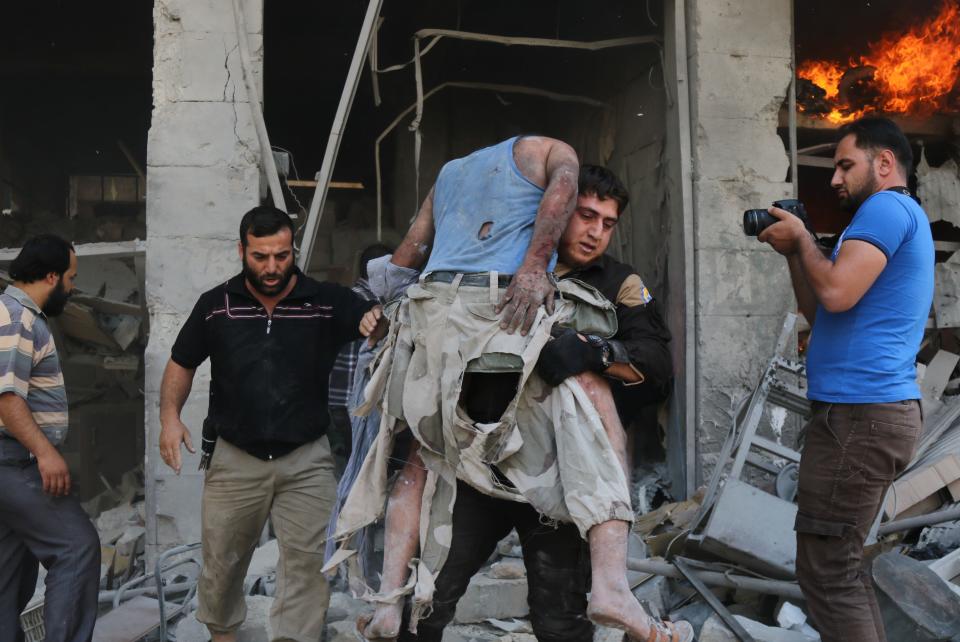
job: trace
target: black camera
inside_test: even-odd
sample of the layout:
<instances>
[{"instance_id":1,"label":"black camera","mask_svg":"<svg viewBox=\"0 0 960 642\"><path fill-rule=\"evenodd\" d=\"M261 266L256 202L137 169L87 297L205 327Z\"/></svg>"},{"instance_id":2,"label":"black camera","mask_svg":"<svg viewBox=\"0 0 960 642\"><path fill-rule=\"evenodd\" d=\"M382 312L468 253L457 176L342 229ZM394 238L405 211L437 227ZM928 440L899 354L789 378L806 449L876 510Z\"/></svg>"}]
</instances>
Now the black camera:
<instances>
[{"instance_id":1,"label":"black camera","mask_svg":"<svg viewBox=\"0 0 960 642\"><path fill-rule=\"evenodd\" d=\"M744 233L749 236L757 236L765 229L780 220L770 214L767 209L753 209L744 211L743 220L743 225ZM783 199L773 203L773 206L787 211L801 219L806 227L810 229L809 221L803 203L796 199Z\"/></svg>"}]
</instances>

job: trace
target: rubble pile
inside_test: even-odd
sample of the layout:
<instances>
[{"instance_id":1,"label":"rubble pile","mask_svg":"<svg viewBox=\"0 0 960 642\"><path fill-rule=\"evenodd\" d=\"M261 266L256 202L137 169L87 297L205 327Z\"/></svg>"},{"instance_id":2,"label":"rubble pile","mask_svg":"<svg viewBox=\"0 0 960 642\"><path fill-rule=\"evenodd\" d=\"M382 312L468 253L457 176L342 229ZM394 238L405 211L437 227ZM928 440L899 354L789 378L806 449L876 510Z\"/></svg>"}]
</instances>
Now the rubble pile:
<instances>
[{"instance_id":1,"label":"rubble pile","mask_svg":"<svg viewBox=\"0 0 960 642\"><path fill-rule=\"evenodd\" d=\"M810 413L805 398L805 370L803 364L786 357L796 318L788 316L776 351L753 391L739 407L709 483L687 501L665 504L637 518L633 533L642 538L646 554L642 559L631 549L629 568L647 575L633 590L652 614L691 621L700 640L819 640L819 635L807 622L802 595L795 581L796 546L794 533L797 451L782 443L763 425L769 407L785 409L801 424ZM933 322L921 349L918 367L925 423L913 460L893 484L868 539L866 553L888 631L901 631L889 639L938 640L960 636L960 615L943 615L960 613L960 399L960 343L953 327L940 328Z\"/></svg>"}]
</instances>

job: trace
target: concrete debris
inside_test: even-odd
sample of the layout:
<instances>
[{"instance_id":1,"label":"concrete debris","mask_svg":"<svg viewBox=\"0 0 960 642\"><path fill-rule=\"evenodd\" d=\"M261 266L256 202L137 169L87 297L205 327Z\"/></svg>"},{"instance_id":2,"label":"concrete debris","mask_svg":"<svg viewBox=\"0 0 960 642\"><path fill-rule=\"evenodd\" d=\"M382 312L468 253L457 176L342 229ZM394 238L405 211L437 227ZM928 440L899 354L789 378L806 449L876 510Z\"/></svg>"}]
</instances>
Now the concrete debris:
<instances>
[{"instance_id":1,"label":"concrete debris","mask_svg":"<svg viewBox=\"0 0 960 642\"><path fill-rule=\"evenodd\" d=\"M924 563L893 552L880 554L872 563L872 576L887 635L890 640L909 640L919 642L928 642L957 639L960 635L960 597L949 588L948 584Z\"/></svg>"},{"instance_id":2,"label":"concrete debris","mask_svg":"<svg viewBox=\"0 0 960 642\"><path fill-rule=\"evenodd\" d=\"M511 558L495 562L491 567L489 573L490 577L496 579L519 579L527 577L525 567L522 561Z\"/></svg>"},{"instance_id":3,"label":"concrete debris","mask_svg":"<svg viewBox=\"0 0 960 642\"><path fill-rule=\"evenodd\" d=\"M142 555L144 551L146 529L140 525L134 525L127 528L115 544L112 574L113 578L130 576L129 571L133 568L138 557Z\"/></svg>"},{"instance_id":4,"label":"concrete debris","mask_svg":"<svg viewBox=\"0 0 960 642\"><path fill-rule=\"evenodd\" d=\"M442 642L536 642L536 638L532 634L520 632L514 633L508 633L491 625L469 624L454 624L446 627L443 634Z\"/></svg>"},{"instance_id":5,"label":"concrete debris","mask_svg":"<svg viewBox=\"0 0 960 642\"><path fill-rule=\"evenodd\" d=\"M672 621L684 620L690 623L694 630L695 637L699 638L700 633L706 621L716 614L710 606L703 602L698 602L689 603L670 614L669 619Z\"/></svg>"},{"instance_id":6,"label":"concrete debris","mask_svg":"<svg viewBox=\"0 0 960 642\"><path fill-rule=\"evenodd\" d=\"M97 518L95 524L100 537L101 544L114 544L130 526L143 524L136 506L122 505L102 512Z\"/></svg>"},{"instance_id":7,"label":"concrete debris","mask_svg":"<svg viewBox=\"0 0 960 642\"><path fill-rule=\"evenodd\" d=\"M344 620L332 622L328 621L325 639L328 642L356 642L361 638L356 630L356 619L351 620Z\"/></svg>"},{"instance_id":8,"label":"concrete debris","mask_svg":"<svg viewBox=\"0 0 960 642\"><path fill-rule=\"evenodd\" d=\"M799 632L776 627L771 627L743 616L735 615L736 619L749 635L759 642L812 642L820 638L812 638ZM738 642L738 638L722 621L715 613L704 624L697 638L699 642Z\"/></svg>"},{"instance_id":9,"label":"concrete debris","mask_svg":"<svg viewBox=\"0 0 960 642\"><path fill-rule=\"evenodd\" d=\"M672 499L668 491L669 485L669 474L665 462L659 462L652 464L646 464L636 468L633 473L634 482L633 487L633 497L635 510L638 514L645 515L666 502Z\"/></svg>"},{"instance_id":10,"label":"concrete debris","mask_svg":"<svg viewBox=\"0 0 960 642\"><path fill-rule=\"evenodd\" d=\"M937 328L955 328L960 327L960 262L960 256L956 253L949 260L935 265L935 279L934 312Z\"/></svg>"},{"instance_id":11,"label":"concrete debris","mask_svg":"<svg viewBox=\"0 0 960 642\"><path fill-rule=\"evenodd\" d=\"M465 594L458 603L454 620L457 623L479 623L492 618L506 620L513 618L522 618L528 615L529 611L527 600L527 579L495 579L481 572L472 578Z\"/></svg>"},{"instance_id":12,"label":"concrete debris","mask_svg":"<svg viewBox=\"0 0 960 642\"><path fill-rule=\"evenodd\" d=\"M497 628L508 633L533 633L532 624L527 620L513 619L508 621L491 618L487 620L487 622Z\"/></svg>"},{"instance_id":13,"label":"concrete debris","mask_svg":"<svg viewBox=\"0 0 960 642\"><path fill-rule=\"evenodd\" d=\"M275 574L277 567L280 553L278 540L273 539L255 550L247 571L247 577L263 577Z\"/></svg>"},{"instance_id":14,"label":"concrete debris","mask_svg":"<svg viewBox=\"0 0 960 642\"><path fill-rule=\"evenodd\" d=\"M499 555L516 558L522 558L522 550L520 546L519 537L514 530L511 533L498 543L497 552Z\"/></svg>"},{"instance_id":15,"label":"concrete debris","mask_svg":"<svg viewBox=\"0 0 960 642\"><path fill-rule=\"evenodd\" d=\"M781 604L776 616L776 620L780 627L786 629L799 632L813 639L819 639L820 637L816 630L807 623L807 615L798 606L786 601Z\"/></svg>"},{"instance_id":16,"label":"concrete debris","mask_svg":"<svg viewBox=\"0 0 960 642\"><path fill-rule=\"evenodd\" d=\"M927 527L922 530L918 538L915 550L937 549L938 553L935 557L941 557L960 547L960 520L934 526ZM910 555L916 559L923 559L915 555ZM928 557L925 559L933 559L934 557Z\"/></svg>"},{"instance_id":17,"label":"concrete debris","mask_svg":"<svg viewBox=\"0 0 960 642\"><path fill-rule=\"evenodd\" d=\"M327 613L327 622L330 623L348 620L354 622L361 615L372 610L371 604L365 601L353 597L345 592L338 591L332 593Z\"/></svg>"}]
</instances>

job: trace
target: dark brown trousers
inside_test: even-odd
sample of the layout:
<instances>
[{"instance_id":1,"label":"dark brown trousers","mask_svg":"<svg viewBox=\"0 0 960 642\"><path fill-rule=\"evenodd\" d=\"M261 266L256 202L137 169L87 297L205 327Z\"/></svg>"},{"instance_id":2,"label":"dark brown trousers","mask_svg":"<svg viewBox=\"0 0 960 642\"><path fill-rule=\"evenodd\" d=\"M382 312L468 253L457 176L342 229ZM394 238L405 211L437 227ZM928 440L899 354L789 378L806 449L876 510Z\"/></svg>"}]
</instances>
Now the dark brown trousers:
<instances>
[{"instance_id":1,"label":"dark brown trousers","mask_svg":"<svg viewBox=\"0 0 960 642\"><path fill-rule=\"evenodd\" d=\"M880 509L889 485L911 460L921 430L922 419L918 400L907 400L893 403L847 404L813 403L813 416L807 425L800 466L798 497L799 508L795 526L797 534L797 577L812 619L824 642L887 642L869 574L863 563L864 541Z\"/></svg>"}]
</instances>

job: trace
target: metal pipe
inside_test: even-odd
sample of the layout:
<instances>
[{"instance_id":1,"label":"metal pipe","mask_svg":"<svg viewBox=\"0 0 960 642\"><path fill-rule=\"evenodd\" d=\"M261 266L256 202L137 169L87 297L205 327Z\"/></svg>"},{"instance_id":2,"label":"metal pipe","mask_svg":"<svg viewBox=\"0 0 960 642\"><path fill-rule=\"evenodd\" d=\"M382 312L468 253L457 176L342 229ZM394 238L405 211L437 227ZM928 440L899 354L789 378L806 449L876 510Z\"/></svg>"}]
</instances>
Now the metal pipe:
<instances>
[{"instance_id":1,"label":"metal pipe","mask_svg":"<svg viewBox=\"0 0 960 642\"><path fill-rule=\"evenodd\" d=\"M120 593L125 597L132 597L145 595L150 596L155 596L157 592L155 585L136 589L119 590L121 589L100 591L98 595L98 602L102 604L113 604L116 596ZM164 595L171 595L186 592L192 589L197 584L194 582L168 584L164 588Z\"/></svg>"},{"instance_id":2,"label":"metal pipe","mask_svg":"<svg viewBox=\"0 0 960 642\"><path fill-rule=\"evenodd\" d=\"M956 506L949 509L918 516L881 524L878 530L878 534L882 535L909 530L913 528L924 526L930 526L946 522L960 519L960 506Z\"/></svg>"},{"instance_id":3,"label":"metal pipe","mask_svg":"<svg viewBox=\"0 0 960 642\"><path fill-rule=\"evenodd\" d=\"M803 601L804 599L798 584L786 581L765 579L712 571L690 570L694 575L704 583L710 586L748 590L760 593L784 597L792 600ZM686 579L672 564L664 561L628 558L626 567L630 570L678 579Z\"/></svg>"},{"instance_id":4,"label":"metal pipe","mask_svg":"<svg viewBox=\"0 0 960 642\"><path fill-rule=\"evenodd\" d=\"M348 72L344 87L332 125L321 167L317 175L317 186L306 219L298 260L298 265L305 273L308 269L318 227L327 195L329 182L331 178L349 113L355 96L365 57L374 33L383 0L370 0L367 9Z\"/></svg>"},{"instance_id":5,"label":"metal pipe","mask_svg":"<svg viewBox=\"0 0 960 642\"><path fill-rule=\"evenodd\" d=\"M277 170L267 132L257 89L255 84L247 37L246 21L243 13L242 0L234 0L233 4L236 30L242 70L247 90L247 97L252 111L253 119L261 150L262 159L267 177L268 183L275 207L285 212L286 208Z\"/></svg>"},{"instance_id":6,"label":"metal pipe","mask_svg":"<svg viewBox=\"0 0 960 642\"><path fill-rule=\"evenodd\" d=\"M171 548L159 555L155 563L154 576L156 592L158 597L158 601L160 620L160 642L167 642L167 619L165 602L164 598L163 581L162 573L167 570L174 567L191 561L200 565L197 561L190 558L179 561L169 567L164 568L164 562L171 557L195 550L201 547L201 543L198 542ZM187 601L192 596L188 594Z\"/></svg>"}]
</instances>

